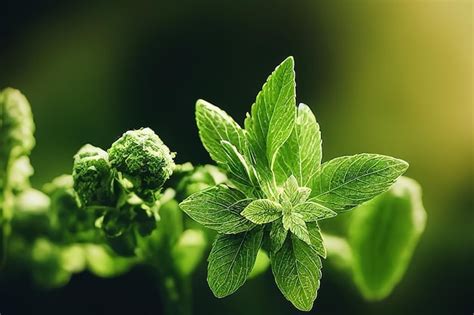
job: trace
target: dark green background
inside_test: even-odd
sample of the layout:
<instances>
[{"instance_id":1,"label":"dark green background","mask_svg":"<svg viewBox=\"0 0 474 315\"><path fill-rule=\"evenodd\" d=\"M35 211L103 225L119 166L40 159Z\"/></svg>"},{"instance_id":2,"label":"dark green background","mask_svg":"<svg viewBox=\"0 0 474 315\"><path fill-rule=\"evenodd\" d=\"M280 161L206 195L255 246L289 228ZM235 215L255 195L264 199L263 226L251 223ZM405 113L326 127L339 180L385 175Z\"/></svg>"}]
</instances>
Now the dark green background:
<instances>
[{"instance_id":1,"label":"dark green background","mask_svg":"<svg viewBox=\"0 0 474 315\"><path fill-rule=\"evenodd\" d=\"M364 302L350 280L326 264L314 314L471 314L474 310L473 117L473 4L469 1L358 1L136 1L2 1L0 8L0 87L11 86L21 89L31 101L37 125L37 146L31 157L36 170L33 183L40 186L57 174L70 172L73 153L87 141L105 148L127 129L149 126L178 154L178 161L211 162L198 138L194 120L194 103L197 98L203 98L225 109L241 122L268 74L289 54L296 58L298 100L311 106L321 126L324 142L324 161L336 156L365 152L376 152L403 158L412 164L407 175L416 179L423 185L425 206L428 212L427 228L404 279L388 299L377 303ZM102 280L85 273L75 276L67 287L47 292L37 290L25 279L10 283L0 283L0 311L2 315L27 314L160 314L158 293L147 272L139 268L124 276L110 280ZM237 294L222 300L215 299L207 287L204 265L194 278L194 306L196 314L297 314L276 289L270 272L246 284Z\"/></svg>"}]
</instances>

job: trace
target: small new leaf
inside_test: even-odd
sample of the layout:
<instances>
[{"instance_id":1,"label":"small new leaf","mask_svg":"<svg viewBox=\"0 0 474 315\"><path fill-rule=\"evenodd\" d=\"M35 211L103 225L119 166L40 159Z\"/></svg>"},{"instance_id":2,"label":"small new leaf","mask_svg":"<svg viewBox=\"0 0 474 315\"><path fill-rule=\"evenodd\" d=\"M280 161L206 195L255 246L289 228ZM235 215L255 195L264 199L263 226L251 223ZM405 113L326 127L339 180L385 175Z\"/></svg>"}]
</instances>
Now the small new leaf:
<instances>
[{"instance_id":1,"label":"small new leaf","mask_svg":"<svg viewBox=\"0 0 474 315\"><path fill-rule=\"evenodd\" d=\"M311 222L329 218L333 217L337 215L337 213L333 211L326 207L314 202L305 202L295 206L293 209L294 212L300 214L305 222Z\"/></svg>"},{"instance_id":2,"label":"small new leaf","mask_svg":"<svg viewBox=\"0 0 474 315\"><path fill-rule=\"evenodd\" d=\"M304 219L303 221L303 216L298 213L292 212L289 213L284 215L283 218L283 225L285 230L289 230L294 234L300 239L306 243L311 244L309 233L306 226Z\"/></svg>"},{"instance_id":3,"label":"small new leaf","mask_svg":"<svg viewBox=\"0 0 474 315\"><path fill-rule=\"evenodd\" d=\"M358 154L358 155L339 157L323 164L319 171L313 184L311 196L310 200L325 206L337 212L343 212L361 204L388 190L393 183L405 172L408 167L408 163L392 157L374 154Z\"/></svg>"},{"instance_id":4,"label":"small new leaf","mask_svg":"<svg viewBox=\"0 0 474 315\"><path fill-rule=\"evenodd\" d=\"M281 195L280 197L287 201L289 201L292 205L296 205L302 203L306 201L310 195L311 189L307 187L299 187L298 182L295 176L291 175L284 183L281 189L282 189Z\"/></svg>"},{"instance_id":5,"label":"small new leaf","mask_svg":"<svg viewBox=\"0 0 474 315\"><path fill-rule=\"evenodd\" d=\"M208 228L212 229L225 234L234 234L247 231L256 226L240 214L243 210L252 200L246 199L243 193L235 189L230 188L224 185L219 185L201 191L192 195L183 201L180 205L181 209L186 213L194 220Z\"/></svg>"},{"instance_id":6,"label":"small new leaf","mask_svg":"<svg viewBox=\"0 0 474 315\"><path fill-rule=\"evenodd\" d=\"M296 205L297 205L306 201L310 195L311 193L311 189L307 187L298 187L297 192L295 196L292 200L293 204Z\"/></svg>"},{"instance_id":7,"label":"small new leaf","mask_svg":"<svg viewBox=\"0 0 474 315\"><path fill-rule=\"evenodd\" d=\"M287 238L282 248L278 252L271 254L272 267L272 271L274 275L277 286L285 297L298 309L302 311L310 311L317 296L317 290L319 289L321 276L321 261L315 248L303 242L296 237L292 236Z\"/></svg>"},{"instance_id":8,"label":"small new leaf","mask_svg":"<svg viewBox=\"0 0 474 315\"><path fill-rule=\"evenodd\" d=\"M251 272L254 266L258 251L261 245L264 230L258 227L249 231L238 234L230 235L219 234L213 246L208 259L209 263L208 268L208 283L215 296L221 298L229 295L233 293L244 284L247 278Z\"/></svg>"},{"instance_id":9,"label":"small new leaf","mask_svg":"<svg viewBox=\"0 0 474 315\"><path fill-rule=\"evenodd\" d=\"M266 199L260 199L251 202L243 211L241 214L246 218L256 224L260 224L269 223L274 221L281 217L283 210L280 204L270 200Z\"/></svg>"}]
</instances>

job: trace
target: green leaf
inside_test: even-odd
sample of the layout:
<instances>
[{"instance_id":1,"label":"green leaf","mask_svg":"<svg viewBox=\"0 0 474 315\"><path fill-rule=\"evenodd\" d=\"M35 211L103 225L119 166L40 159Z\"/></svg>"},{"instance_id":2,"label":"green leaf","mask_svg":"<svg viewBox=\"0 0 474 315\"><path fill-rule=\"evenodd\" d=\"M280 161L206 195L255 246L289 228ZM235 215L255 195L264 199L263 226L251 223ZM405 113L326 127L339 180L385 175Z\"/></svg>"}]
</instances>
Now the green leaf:
<instances>
[{"instance_id":1,"label":"green leaf","mask_svg":"<svg viewBox=\"0 0 474 315\"><path fill-rule=\"evenodd\" d=\"M244 210L240 213L249 220L256 224L260 224L269 223L274 221L281 217L283 210L280 204L270 200L266 199L253 200Z\"/></svg>"},{"instance_id":2,"label":"green leaf","mask_svg":"<svg viewBox=\"0 0 474 315\"><path fill-rule=\"evenodd\" d=\"M309 107L304 104L300 104L297 111L296 124L290 136L278 152L275 163L274 171L277 179L277 183L281 183L287 178L292 175L296 177L299 186L308 187L311 183L321 164L322 152L322 143L320 129L315 117Z\"/></svg>"},{"instance_id":3,"label":"green leaf","mask_svg":"<svg viewBox=\"0 0 474 315\"><path fill-rule=\"evenodd\" d=\"M288 214L284 214L282 222L283 222L284 229L289 230L299 238L308 244L311 244L309 233L302 215L298 213L292 212Z\"/></svg>"},{"instance_id":4,"label":"green leaf","mask_svg":"<svg viewBox=\"0 0 474 315\"><path fill-rule=\"evenodd\" d=\"M355 283L366 298L372 300L379 300L389 295L393 289L401 280L407 268L419 239L424 230L426 221L426 213L421 200L421 187L413 180L402 176L388 192L357 208L353 214L349 229L349 243L352 249L353 257L353 271Z\"/></svg>"},{"instance_id":5,"label":"green leaf","mask_svg":"<svg viewBox=\"0 0 474 315\"><path fill-rule=\"evenodd\" d=\"M310 195L311 193L311 189L307 187L298 187L297 192L295 196L292 201L294 205L297 205L306 201Z\"/></svg>"},{"instance_id":6,"label":"green leaf","mask_svg":"<svg viewBox=\"0 0 474 315\"><path fill-rule=\"evenodd\" d=\"M252 201L246 198L244 194L236 189L230 188L224 185L219 185L203 190L192 195L180 203L180 208L194 220L208 228L212 229L225 234L235 234L250 230L255 225L240 214L247 205Z\"/></svg>"},{"instance_id":7,"label":"green leaf","mask_svg":"<svg viewBox=\"0 0 474 315\"><path fill-rule=\"evenodd\" d=\"M236 147L227 141L221 141L221 147L224 151L226 158L226 162L222 164L229 174L229 178L236 187L243 191L253 195L257 189L258 183L255 172L254 168L248 164L243 155L238 152Z\"/></svg>"},{"instance_id":8,"label":"green leaf","mask_svg":"<svg viewBox=\"0 0 474 315\"><path fill-rule=\"evenodd\" d=\"M295 96L295 84L294 61L292 57L289 57L280 64L268 78L251 109L251 116L247 117L245 124L252 147L255 161L257 165L257 172L263 176L269 172L273 167L276 155L278 151L288 138L293 130L296 115Z\"/></svg>"},{"instance_id":9,"label":"green leaf","mask_svg":"<svg viewBox=\"0 0 474 315\"><path fill-rule=\"evenodd\" d=\"M233 293L244 284L254 266L259 249L261 245L263 234L263 229L259 228L255 228L250 231L238 234L230 235L226 235L220 234L213 245L211 252L208 259L209 263L208 268L208 283L215 296L221 298L229 295Z\"/></svg>"},{"instance_id":10,"label":"green leaf","mask_svg":"<svg viewBox=\"0 0 474 315\"><path fill-rule=\"evenodd\" d=\"M400 176L407 170L408 166L406 162L392 157L374 154L358 154L358 155L339 157L323 164L319 171L313 184L310 201L313 201L325 206L337 212L343 212L361 204L388 190L395 181Z\"/></svg>"},{"instance_id":11,"label":"green leaf","mask_svg":"<svg viewBox=\"0 0 474 315\"><path fill-rule=\"evenodd\" d=\"M310 195L311 189L307 187L299 187L297 180L295 176L291 175L284 183L282 187L282 191L280 197L287 201L292 205L296 205L306 201Z\"/></svg>"},{"instance_id":12,"label":"green leaf","mask_svg":"<svg viewBox=\"0 0 474 315\"><path fill-rule=\"evenodd\" d=\"M225 150L221 145L221 141L226 141L235 146L238 152L245 153L247 146L245 132L227 113L215 106L203 100L198 100L196 104L196 118L201 140L204 146L209 153L212 159L218 163L222 163L229 162L227 154Z\"/></svg>"},{"instance_id":13,"label":"green leaf","mask_svg":"<svg viewBox=\"0 0 474 315\"><path fill-rule=\"evenodd\" d=\"M286 298L298 309L302 311L310 311L317 296L317 291L320 285L321 273L322 264L317 252L314 247L310 246L293 236L287 239L282 248L277 252L271 255L272 269L277 286Z\"/></svg>"},{"instance_id":14,"label":"green leaf","mask_svg":"<svg viewBox=\"0 0 474 315\"><path fill-rule=\"evenodd\" d=\"M288 230L284 228L283 224L282 219L278 219L272 223L270 233L270 238L271 250L274 254L275 253L280 250L284 243L286 239L288 232Z\"/></svg>"},{"instance_id":15,"label":"green leaf","mask_svg":"<svg viewBox=\"0 0 474 315\"><path fill-rule=\"evenodd\" d=\"M306 224L308 230L311 242L311 245L321 257L326 258L327 254L326 248L323 240L321 230L317 222L309 222Z\"/></svg>"},{"instance_id":16,"label":"green leaf","mask_svg":"<svg viewBox=\"0 0 474 315\"><path fill-rule=\"evenodd\" d=\"M304 222L311 222L329 218L333 217L337 215L337 213L333 211L326 207L314 202L305 202L294 206L293 211L302 215Z\"/></svg>"}]
</instances>

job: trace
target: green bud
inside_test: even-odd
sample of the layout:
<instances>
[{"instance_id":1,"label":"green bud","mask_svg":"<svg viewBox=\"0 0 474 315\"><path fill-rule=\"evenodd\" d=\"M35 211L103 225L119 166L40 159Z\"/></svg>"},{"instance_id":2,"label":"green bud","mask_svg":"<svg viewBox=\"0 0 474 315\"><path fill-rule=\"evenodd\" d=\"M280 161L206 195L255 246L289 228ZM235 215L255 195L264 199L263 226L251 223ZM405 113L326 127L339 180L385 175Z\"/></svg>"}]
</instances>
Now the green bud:
<instances>
[{"instance_id":1,"label":"green bud","mask_svg":"<svg viewBox=\"0 0 474 315\"><path fill-rule=\"evenodd\" d=\"M149 128L144 128L137 130L128 131L114 143L108 151L111 165L133 184L133 191L139 193L151 190L155 191L161 188L165 182L171 175L175 165L173 161L174 155L156 134Z\"/></svg>"},{"instance_id":2,"label":"green bud","mask_svg":"<svg viewBox=\"0 0 474 315\"><path fill-rule=\"evenodd\" d=\"M97 205L105 205L110 203L112 174L107 152L97 147L88 144L83 146L74 157L73 175L74 187L80 202L82 206Z\"/></svg>"}]
</instances>

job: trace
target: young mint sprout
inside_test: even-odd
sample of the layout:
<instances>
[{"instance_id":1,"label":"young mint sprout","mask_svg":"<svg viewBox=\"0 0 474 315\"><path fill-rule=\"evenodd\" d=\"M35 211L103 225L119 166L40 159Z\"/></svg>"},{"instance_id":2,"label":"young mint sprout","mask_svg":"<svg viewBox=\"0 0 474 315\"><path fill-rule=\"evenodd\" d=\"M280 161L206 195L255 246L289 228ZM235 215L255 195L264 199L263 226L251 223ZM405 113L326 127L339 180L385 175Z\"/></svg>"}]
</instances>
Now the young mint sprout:
<instances>
[{"instance_id":1,"label":"young mint sprout","mask_svg":"<svg viewBox=\"0 0 474 315\"><path fill-rule=\"evenodd\" d=\"M114 143L108 151L109 156L109 160L113 168L120 172L124 178L130 181L133 186L132 190L139 194L149 191L154 191L159 190L171 175L175 166L173 159L175 156L157 135L149 128L144 128L137 130L128 131Z\"/></svg>"},{"instance_id":2,"label":"young mint sprout","mask_svg":"<svg viewBox=\"0 0 474 315\"><path fill-rule=\"evenodd\" d=\"M203 100L198 100L196 104L196 118L201 141L213 160L226 172L229 182L205 189L190 196L180 203L181 209L197 222L219 233L210 253L208 261L208 284L216 297L225 297L235 292L248 279L261 248L269 249L272 270L277 286L285 297L299 310L308 311L312 309L320 284L322 263L320 257L327 257L318 222L354 208L388 190L398 177L406 171L408 164L401 160L377 154L361 154L337 158L321 164L322 151L320 128L310 108L303 104L296 106L296 88L293 57L289 57L283 61L268 78L245 120L243 128L226 113L219 108Z\"/></svg>"},{"instance_id":3,"label":"young mint sprout","mask_svg":"<svg viewBox=\"0 0 474 315\"><path fill-rule=\"evenodd\" d=\"M102 205L110 203L110 197L112 193L111 185L112 173L107 152L97 147L87 144L82 147L74 157L73 173L74 187L80 202L82 206L97 205Z\"/></svg>"}]
</instances>

